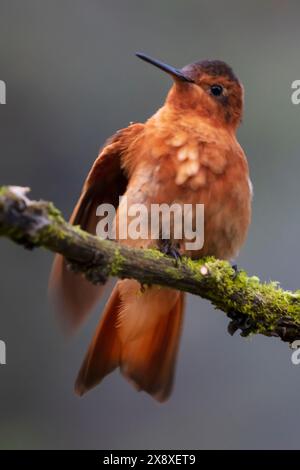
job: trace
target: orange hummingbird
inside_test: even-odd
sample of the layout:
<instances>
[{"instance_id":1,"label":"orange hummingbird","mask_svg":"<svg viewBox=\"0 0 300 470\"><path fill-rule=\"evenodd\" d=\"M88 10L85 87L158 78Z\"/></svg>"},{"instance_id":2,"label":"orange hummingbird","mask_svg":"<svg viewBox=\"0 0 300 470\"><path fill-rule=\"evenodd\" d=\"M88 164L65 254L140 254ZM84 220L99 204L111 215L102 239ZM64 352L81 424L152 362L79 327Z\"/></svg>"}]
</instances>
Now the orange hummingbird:
<instances>
[{"instance_id":1,"label":"orange hummingbird","mask_svg":"<svg viewBox=\"0 0 300 470\"><path fill-rule=\"evenodd\" d=\"M138 57L168 73L173 78L173 84L162 107L144 123L134 123L119 131L107 141L93 165L84 184L81 195L71 217L71 222L94 234L98 219L96 212L97 207L104 202L115 205L118 214L127 217L118 196L126 195L128 204L142 203L147 205L178 202L184 204L204 204L205 211L204 228L204 243L201 249L192 251L186 250L183 240L169 240L163 248L166 253L181 254L195 258L210 256L229 260L236 256L246 237L251 215L251 185L246 157L236 138L236 131L241 121L243 109L243 87L229 66L220 60L206 60L190 64L181 69L175 68L138 52ZM137 280L125 279L117 282L107 303L78 375L75 387L76 392L81 395L96 385L108 374L117 368L139 390L144 390L160 402L166 400L171 392L184 313L184 293L167 288L152 286L143 289ZM81 322L99 299L103 289L91 284L81 276L67 269L67 263L61 255L57 255L54 262L50 283L51 290L58 302L64 319L74 328ZM129 239L117 241L133 247L161 247L166 241L147 239Z\"/></svg>"}]
</instances>

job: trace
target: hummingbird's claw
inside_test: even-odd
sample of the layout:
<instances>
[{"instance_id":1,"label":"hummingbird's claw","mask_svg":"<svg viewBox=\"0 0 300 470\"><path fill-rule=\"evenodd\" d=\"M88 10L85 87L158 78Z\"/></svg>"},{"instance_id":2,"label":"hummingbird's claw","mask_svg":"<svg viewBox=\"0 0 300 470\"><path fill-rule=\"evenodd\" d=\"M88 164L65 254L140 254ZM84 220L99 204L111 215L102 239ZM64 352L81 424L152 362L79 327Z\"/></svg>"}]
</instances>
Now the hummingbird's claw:
<instances>
[{"instance_id":1,"label":"hummingbird's claw","mask_svg":"<svg viewBox=\"0 0 300 470\"><path fill-rule=\"evenodd\" d=\"M160 239L160 246L159 248L162 253L175 259L176 265L178 265L178 262L181 260L182 256L179 250L179 245L178 243L175 247L174 244L170 240L166 239L162 239L161 241Z\"/></svg>"},{"instance_id":2,"label":"hummingbird's claw","mask_svg":"<svg viewBox=\"0 0 300 470\"><path fill-rule=\"evenodd\" d=\"M234 271L233 275L233 279L234 281L237 277L240 271L238 268L237 264L232 264L231 266Z\"/></svg>"},{"instance_id":3,"label":"hummingbird's claw","mask_svg":"<svg viewBox=\"0 0 300 470\"><path fill-rule=\"evenodd\" d=\"M227 328L228 332L232 337L239 328L241 331L240 335L244 337L248 336L251 332L253 329L254 324L250 317L244 314L239 313L232 309L227 315L231 320Z\"/></svg>"}]
</instances>

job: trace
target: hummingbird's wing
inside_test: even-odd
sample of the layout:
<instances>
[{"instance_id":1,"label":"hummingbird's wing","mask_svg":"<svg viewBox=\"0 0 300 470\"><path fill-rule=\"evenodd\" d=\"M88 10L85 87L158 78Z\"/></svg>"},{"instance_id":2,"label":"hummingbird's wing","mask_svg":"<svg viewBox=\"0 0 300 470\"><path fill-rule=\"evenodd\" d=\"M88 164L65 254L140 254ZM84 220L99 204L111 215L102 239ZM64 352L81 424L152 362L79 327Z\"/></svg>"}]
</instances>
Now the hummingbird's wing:
<instances>
[{"instance_id":1,"label":"hummingbird's wing","mask_svg":"<svg viewBox=\"0 0 300 470\"><path fill-rule=\"evenodd\" d=\"M121 159L122 153L144 128L143 124L137 123L119 131L111 138L107 142L100 152L91 169L84 184L81 195L73 211L70 221L73 225L79 225L85 230L95 235L96 226L100 218L96 216L96 208L103 203L108 203L117 207L119 202L119 196L125 192L127 185L127 178L121 166ZM61 255L56 255L54 261L50 278L49 287L50 295L54 299L65 327L72 330L78 326L93 307L101 295L103 288L94 285L89 282L81 275L73 272L68 269L66 261Z\"/></svg>"}]
</instances>

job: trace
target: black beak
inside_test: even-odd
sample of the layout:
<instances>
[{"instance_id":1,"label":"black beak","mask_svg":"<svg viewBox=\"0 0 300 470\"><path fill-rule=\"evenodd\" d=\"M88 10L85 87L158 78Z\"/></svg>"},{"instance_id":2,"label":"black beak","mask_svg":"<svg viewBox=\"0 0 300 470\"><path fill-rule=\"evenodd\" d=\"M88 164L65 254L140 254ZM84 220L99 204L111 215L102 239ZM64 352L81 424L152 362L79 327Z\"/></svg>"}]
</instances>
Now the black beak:
<instances>
[{"instance_id":1,"label":"black beak","mask_svg":"<svg viewBox=\"0 0 300 470\"><path fill-rule=\"evenodd\" d=\"M143 53L136 53L136 56L145 61L159 68L165 72L169 74L174 78L183 81L194 83L194 81L190 78L184 75L180 70L173 67L155 59Z\"/></svg>"}]
</instances>

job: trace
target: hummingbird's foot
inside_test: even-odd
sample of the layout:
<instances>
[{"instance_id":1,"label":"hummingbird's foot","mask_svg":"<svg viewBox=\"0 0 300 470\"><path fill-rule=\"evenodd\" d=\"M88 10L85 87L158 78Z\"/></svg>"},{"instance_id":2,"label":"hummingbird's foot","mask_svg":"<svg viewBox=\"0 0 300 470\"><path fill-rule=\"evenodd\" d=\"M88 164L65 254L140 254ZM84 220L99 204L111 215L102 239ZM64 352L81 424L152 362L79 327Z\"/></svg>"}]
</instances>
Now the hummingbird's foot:
<instances>
[{"instance_id":1,"label":"hummingbird's foot","mask_svg":"<svg viewBox=\"0 0 300 470\"><path fill-rule=\"evenodd\" d=\"M175 259L176 263L177 266L178 264L182 257L181 254L179 250L179 244L173 244L175 243L170 240L166 239L161 239L160 242L159 248L162 253Z\"/></svg>"},{"instance_id":2,"label":"hummingbird's foot","mask_svg":"<svg viewBox=\"0 0 300 470\"><path fill-rule=\"evenodd\" d=\"M231 320L227 328L228 332L232 337L239 328L241 331L241 336L245 337L249 335L253 330L254 324L251 318L244 314L239 313L232 309L227 315Z\"/></svg>"},{"instance_id":3,"label":"hummingbird's foot","mask_svg":"<svg viewBox=\"0 0 300 470\"><path fill-rule=\"evenodd\" d=\"M234 271L233 275L233 279L234 281L237 277L240 271L238 268L237 264L232 264L231 266Z\"/></svg>"}]
</instances>

